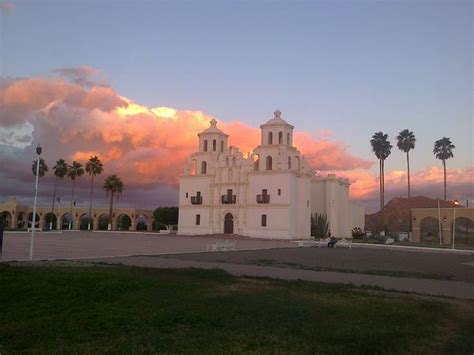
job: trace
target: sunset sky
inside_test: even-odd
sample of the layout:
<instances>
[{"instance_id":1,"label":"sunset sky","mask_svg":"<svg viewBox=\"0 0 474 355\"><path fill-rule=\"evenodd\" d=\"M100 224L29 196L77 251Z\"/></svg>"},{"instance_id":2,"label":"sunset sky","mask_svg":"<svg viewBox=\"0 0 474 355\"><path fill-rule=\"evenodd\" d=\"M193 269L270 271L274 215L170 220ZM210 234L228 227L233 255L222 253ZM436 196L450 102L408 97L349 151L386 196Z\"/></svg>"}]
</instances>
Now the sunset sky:
<instances>
[{"instance_id":1,"label":"sunset sky","mask_svg":"<svg viewBox=\"0 0 474 355\"><path fill-rule=\"evenodd\" d=\"M432 155L434 141L446 135L455 144L454 159L448 160L448 199L474 200L473 123L473 1L241 1L72 1L0 1L0 202L13 195L27 204L32 200L34 177L30 170L36 144L41 142L50 173L40 181L40 201L44 206L51 203L53 184L52 167L57 159L77 160L84 164L91 154L97 154L105 162L105 172L96 185L97 205L106 205L106 199L101 187L106 176L118 173L126 185L120 205L151 208L177 204L178 178L185 158L197 148L197 133L207 127L212 118L218 119L219 127L230 135L230 142L246 153L259 143L259 125L270 119L277 108L295 128L295 143L319 174L335 173L351 180L351 197L372 212L376 210L378 201L378 164L368 141L376 131L387 132L394 148L386 163L386 201L395 196L406 197L406 156L396 148L396 134L407 127L417 138L415 150L411 152L412 194L435 198L443 195L442 163ZM89 176L78 179L78 203L85 205L88 197ZM72 181L64 180L59 185L59 196L69 202Z\"/></svg>"}]
</instances>

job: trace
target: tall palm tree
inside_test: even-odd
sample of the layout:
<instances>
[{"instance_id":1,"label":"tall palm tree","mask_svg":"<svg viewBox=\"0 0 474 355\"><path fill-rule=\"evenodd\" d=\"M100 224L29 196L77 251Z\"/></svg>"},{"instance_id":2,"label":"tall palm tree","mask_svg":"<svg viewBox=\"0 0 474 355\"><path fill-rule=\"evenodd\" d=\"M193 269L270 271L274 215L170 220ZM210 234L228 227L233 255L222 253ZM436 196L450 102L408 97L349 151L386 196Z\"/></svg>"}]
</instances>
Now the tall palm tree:
<instances>
[{"instance_id":1,"label":"tall palm tree","mask_svg":"<svg viewBox=\"0 0 474 355\"><path fill-rule=\"evenodd\" d=\"M73 228L72 221L74 220L74 216L72 214L72 209L74 197L75 186L76 178L82 176L84 173L84 169L82 168L82 164L79 163L75 161L73 161L72 165L68 165L68 171L67 176L72 179L73 182L71 200L70 204L69 225L69 229Z\"/></svg>"},{"instance_id":2,"label":"tall palm tree","mask_svg":"<svg viewBox=\"0 0 474 355\"><path fill-rule=\"evenodd\" d=\"M111 175L105 179L104 185L103 187L106 192L107 197L108 196L110 195L110 204L109 213L108 226L108 230L112 230L113 203L114 195L115 194L117 194L117 197L120 196L123 190L123 183L120 178L115 175Z\"/></svg>"},{"instance_id":3,"label":"tall palm tree","mask_svg":"<svg viewBox=\"0 0 474 355\"><path fill-rule=\"evenodd\" d=\"M410 185L410 171L409 156L409 152L412 148L413 150L415 146L416 139L412 131L407 130L409 129L405 129L398 134L397 138L397 147L402 151L406 153L407 161L407 168L408 190L408 198L412 197L411 196Z\"/></svg>"},{"instance_id":4,"label":"tall palm tree","mask_svg":"<svg viewBox=\"0 0 474 355\"><path fill-rule=\"evenodd\" d=\"M50 229L52 229L52 216L54 213L55 200L56 200L57 185L58 181L63 179L66 175L68 171L68 166L64 159L59 159L56 163L56 164L53 168L55 177L55 181L53 199L51 212ZM59 215L59 219L61 218ZM59 221L56 222L59 223Z\"/></svg>"},{"instance_id":5,"label":"tall palm tree","mask_svg":"<svg viewBox=\"0 0 474 355\"><path fill-rule=\"evenodd\" d=\"M41 177L43 177L48 170L49 172L49 169L46 163L45 163L44 159L40 158L39 168L39 172L38 176ZM32 169L33 175L35 175L36 177L37 165L37 160L34 160L32 165Z\"/></svg>"},{"instance_id":6,"label":"tall palm tree","mask_svg":"<svg viewBox=\"0 0 474 355\"><path fill-rule=\"evenodd\" d=\"M452 150L455 146L450 140L450 138L444 137L436 141L434 145L433 153L436 157L438 159L442 160L443 164L444 174L444 200L447 200L446 174L446 160L454 156Z\"/></svg>"},{"instance_id":7,"label":"tall palm tree","mask_svg":"<svg viewBox=\"0 0 474 355\"><path fill-rule=\"evenodd\" d=\"M91 176L91 185L90 202L89 211L88 226L88 230L92 229L91 228L91 212L92 208L93 190L93 184L94 178L96 175L100 175L103 171L103 164L99 158L99 157L95 156L91 156L86 164L86 168L85 169L87 173Z\"/></svg>"},{"instance_id":8,"label":"tall palm tree","mask_svg":"<svg viewBox=\"0 0 474 355\"><path fill-rule=\"evenodd\" d=\"M380 196L380 210L382 211L384 204L384 162L386 158L390 155L392 146L388 140L388 135L381 132L376 132L372 137L371 142L372 149L376 156L379 160L379 168L380 176L379 174Z\"/></svg>"}]
</instances>

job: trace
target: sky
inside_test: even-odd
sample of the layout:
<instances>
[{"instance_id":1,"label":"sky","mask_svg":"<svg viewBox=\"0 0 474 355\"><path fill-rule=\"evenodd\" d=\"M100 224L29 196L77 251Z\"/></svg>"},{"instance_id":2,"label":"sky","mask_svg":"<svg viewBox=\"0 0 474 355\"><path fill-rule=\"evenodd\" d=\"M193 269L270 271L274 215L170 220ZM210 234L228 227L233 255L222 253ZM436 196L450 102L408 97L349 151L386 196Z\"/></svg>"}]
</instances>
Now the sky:
<instances>
[{"instance_id":1,"label":"sky","mask_svg":"<svg viewBox=\"0 0 474 355\"><path fill-rule=\"evenodd\" d=\"M417 139L415 150L411 152L412 195L442 196L442 165L432 154L434 140L449 136L455 145L454 158L448 161L448 199L474 199L473 124L473 3L469 1L175 1L0 1L0 162L9 168L0 170L0 201L13 194L27 202L31 200L33 177L30 168L36 144L41 141L47 163L52 167L58 158L85 162L91 153L96 153L106 162L104 176L114 173L121 175L126 187L120 205L148 207L177 204L177 181L185 158L197 148L197 133L207 127L213 117L231 137L231 142L246 152L258 144L258 126L271 118L277 108L285 119L296 127L296 145L320 174L334 173L351 179L351 198L373 212L378 206L378 164L369 144L371 136L378 130L388 134L394 148L386 163L386 200L396 196L406 197L406 156L396 148L395 137L405 127L413 131ZM42 179L43 191L39 200L47 203L55 180L51 175ZM78 201L87 200L88 180L85 176L78 183ZM61 181L60 193L67 199L71 181ZM97 192L98 204L106 204L105 193Z\"/></svg>"}]
</instances>

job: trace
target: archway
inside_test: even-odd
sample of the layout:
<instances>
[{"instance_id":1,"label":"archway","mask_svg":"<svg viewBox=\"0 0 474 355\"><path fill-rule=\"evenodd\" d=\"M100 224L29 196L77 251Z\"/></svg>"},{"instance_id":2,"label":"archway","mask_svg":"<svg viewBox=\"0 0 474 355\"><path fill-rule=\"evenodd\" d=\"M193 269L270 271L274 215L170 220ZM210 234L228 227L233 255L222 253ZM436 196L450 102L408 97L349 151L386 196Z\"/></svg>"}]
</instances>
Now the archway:
<instances>
[{"instance_id":1,"label":"archway","mask_svg":"<svg viewBox=\"0 0 474 355\"><path fill-rule=\"evenodd\" d=\"M45 228L48 230L56 230L57 228L57 217L54 213L48 212L45 216Z\"/></svg>"},{"instance_id":2,"label":"archway","mask_svg":"<svg viewBox=\"0 0 474 355\"><path fill-rule=\"evenodd\" d=\"M455 223L455 243L464 244L474 244L474 221L468 218L464 217L457 217Z\"/></svg>"},{"instance_id":3,"label":"archway","mask_svg":"<svg viewBox=\"0 0 474 355\"><path fill-rule=\"evenodd\" d=\"M109 216L105 214L101 214L103 215L99 216L98 223L98 229L101 230L108 230L109 220Z\"/></svg>"},{"instance_id":4,"label":"archway","mask_svg":"<svg viewBox=\"0 0 474 355\"><path fill-rule=\"evenodd\" d=\"M139 215L137 218L137 224L136 229L142 231L146 231L148 226L148 218L144 215Z\"/></svg>"},{"instance_id":5,"label":"archway","mask_svg":"<svg viewBox=\"0 0 474 355\"><path fill-rule=\"evenodd\" d=\"M89 221L90 223L90 230L93 230L93 227L94 223L93 218L89 218L89 217L88 213L85 213L81 215L79 220L80 230L89 230Z\"/></svg>"},{"instance_id":6,"label":"archway","mask_svg":"<svg viewBox=\"0 0 474 355\"><path fill-rule=\"evenodd\" d=\"M234 218L232 214L231 213L227 213L224 218L224 233L227 234L233 234L234 226Z\"/></svg>"},{"instance_id":7,"label":"archway","mask_svg":"<svg viewBox=\"0 0 474 355\"><path fill-rule=\"evenodd\" d=\"M33 213L34 212L30 212L28 216L28 228L30 228L32 227ZM38 213L36 213L35 220L35 228L39 228L40 222L40 217Z\"/></svg>"},{"instance_id":8,"label":"archway","mask_svg":"<svg viewBox=\"0 0 474 355\"><path fill-rule=\"evenodd\" d=\"M24 212L20 212L18 215L17 220L17 228L21 229L25 228L25 223L26 223L24 219L25 219L25 214Z\"/></svg>"},{"instance_id":9,"label":"archway","mask_svg":"<svg viewBox=\"0 0 474 355\"><path fill-rule=\"evenodd\" d=\"M69 228L70 222L72 227L72 221L69 213L65 213L62 218L61 221L61 229L65 229L65 230L69 229Z\"/></svg>"},{"instance_id":10,"label":"archway","mask_svg":"<svg viewBox=\"0 0 474 355\"><path fill-rule=\"evenodd\" d=\"M431 217L427 217L422 220L420 224L420 241L422 242L435 243L439 243L440 238L439 233L439 223L438 219Z\"/></svg>"},{"instance_id":11,"label":"archway","mask_svg":"<svg viewBox=\"0 0 474 355\"><path fill-rule=\"evenodd\" d=\"M9 211L5 211L1 213L1 217L3 220L4 229L5 228L13 228L12 223L12 215Z\"/></svg>"},{"instance_id":12,"label":"archway","mask_svg":"<svg viewBox=\"0 0 474 355\"><path fill-rule=\"evenodd\" d=\"M127 231L130 229L131 225L131 219L128 215L124 214L122 214L117 217L117 230L123 231Z\"/></svg>"}]
</instances>

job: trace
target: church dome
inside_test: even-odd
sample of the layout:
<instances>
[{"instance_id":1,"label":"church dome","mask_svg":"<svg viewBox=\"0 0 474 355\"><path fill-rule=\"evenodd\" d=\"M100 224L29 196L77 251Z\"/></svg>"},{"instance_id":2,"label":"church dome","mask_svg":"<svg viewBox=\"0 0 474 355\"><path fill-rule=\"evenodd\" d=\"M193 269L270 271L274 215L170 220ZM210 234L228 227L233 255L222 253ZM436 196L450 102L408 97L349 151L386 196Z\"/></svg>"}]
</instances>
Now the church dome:
<instances>
[{"instance_id":1,"label":"church dome","mask_svg":"<svg viewBox=\"0 0 474 355\"><path fill-rule=\"evenodd\" d=\"M210 127L209 127L197 135L208 134L216 134L228 136L223 131L218 128L217 127L217 121L214 119L213 118L210 122Z\"/></svg>"},{"instance_id":2,"label":"church dome","mask_svg":"<svg viewBox=\"0 0 474 355\"><path fill-rule=\"evenodd\" d=\"M274 113L274 117L266 122L266 123L260 126L261 128L269 126L286 126L291 128L295 128L287 122L281 117L281 111L277 110Z\"/></svg>"}]
</instances>

